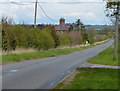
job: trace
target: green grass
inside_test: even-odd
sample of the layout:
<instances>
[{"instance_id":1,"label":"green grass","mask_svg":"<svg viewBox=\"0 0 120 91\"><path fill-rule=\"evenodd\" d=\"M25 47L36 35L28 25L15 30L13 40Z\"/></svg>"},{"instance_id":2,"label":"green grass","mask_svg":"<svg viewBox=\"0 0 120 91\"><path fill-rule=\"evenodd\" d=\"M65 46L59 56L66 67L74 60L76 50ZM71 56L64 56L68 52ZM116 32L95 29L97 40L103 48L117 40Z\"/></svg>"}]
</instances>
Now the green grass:
<instances>
[{"instance_id":1,"label":"green grass","mask_svg":"<svg viewBox=\"0 0 120 91\"><path fill-rule=\"evenodd\" d=\"M63 89L118 89L118 69L114 69L100 68L78 68L77 71L81 72L79 73L75 76L75 77L72 82L65 86ZM59 89L60 87L64 85L64 80L61 84L56 87L55 88L55 89Z\"/></svg>"},{"instance_id":2,"label":"green grass","mask_svg":"<svg viewBox=\"0 0 120 91\"><path fill-rule=\"evenodd\" d=\"M89 63L98 64L109 65L118 66L118 59L115 61L113 61L113 50L114 50L113 46L110 46L110 47L100 53L99 54L88 61Z\"/></svg>"},{"instance_id":3,"label":"green grass","mask_svg":"<svg viewBox=\"0 0 120 91\"><path fill-rule=\"evenodd\" d=\"M60 49L56 49L50 50L40 51L28 53L14 54L2 55L2 61L3 65L4 63L17 62L24 60L35 59L47 57L51 57L59 55L68 54L72 52L79 51L84 49L93 47L95 45L89 45L89 46L77 48L72 48Z\"/></svg>"},{"instance_id":4,"label":"green grass","mask_svg":"<svg viewBox=\"0 0 120 91\"><path fill-rule=\"evenodd\" d=\"M47 50L34 52L26 53L14 54L2 55L2 61L0 61L0 65L2 62L2 64L14 62L17 62L25 60L35 59L47 57L51 57L55 56L68 54L72 52L78 51L89 48L96 46L93 44L88 46L76 48L71 48L59 49ZM105 42L97 44L98 45L108 42L106 40Z\"/></svg>"}]
</instances>

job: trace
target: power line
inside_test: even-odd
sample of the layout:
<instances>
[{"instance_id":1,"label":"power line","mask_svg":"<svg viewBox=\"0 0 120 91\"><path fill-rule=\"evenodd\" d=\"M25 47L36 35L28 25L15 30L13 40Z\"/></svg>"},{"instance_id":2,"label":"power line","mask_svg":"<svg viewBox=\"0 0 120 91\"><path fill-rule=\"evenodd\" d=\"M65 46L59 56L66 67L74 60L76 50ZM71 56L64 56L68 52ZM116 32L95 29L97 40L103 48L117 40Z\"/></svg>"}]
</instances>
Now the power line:
<instances>
[{"instance_id":1,"label":"power line","mask_svg":"<svg viewBox=\"0 0 120 91\"><path fill-rule=\"evenodd\" d=\"M76 4L89 3L104 3L104 1L102 2L39 2L42 3L53 3L66 4Z\"/></svg>"},{"instance_id":2,"label":"power line","mask_svg":"<svg viewBox=\"0 0 120 91\"><path fill-rule=\"evenodd\" d=\"M34 3L36 2L26 3L20 3L14 2L9 0L10 3L18 5L32 5Z\"/></svg>"},{"instance_id":3,"label":"power line","mask_svg":"<svg viewBox=\"0 0 120 91\"><path fill-rule=\"evenodd\" d=\"M10 3L17 5L30 5L36 3L35 6L35 10L36 8L35 13L35 18L37 15L37 2L39 6L43 12L48 18L49 19L52 21L56 22L58 22L54 20L50 17L49 17L40 4L41 3L61 3L68 4L72 4L85 3L104 3L102 2L39 2L36 0L36 2L26 3L20 3L14 2L9 0ZM34 21L35 26L36 25L35 22L36 22L36 18ZM7 5L7 2L6 3Z\"/></svg>"},{"instance_id":4,"label":"power line","mask_svg":"<svg viewBox=\"0 0 120 91\"><path fill-rule=\"evenodd\" d=\"M56 22L58 22L54 20L50 17L49 17L42 7L38 1L39 8L40 7L43 12L51 21Z\"/></svg>"},{"instance_id":5,"label":"power line","mask_svg":"<svg viewBox=\"0 0 120 91\"><path fill-rule=\"evenodd\" d=\"M41 3L36 0L36 2L26 3L19 3L8 0L10 1L5 4L11 3L16 5L20 5L18 6L23 5L30 5L35 3L35 10L34 23L34 27L36 27L36 22L37 10L37 3L43 12L48 18L49 19L54 22L58 22L54 20L50 17L49 17L40 4Z\"/></svg>"},{"instance_id":6,"label":"power line","mask_svg":"<svg viewBox=\"0 0 120 91\"><path fill-rule=\"evenodd\" d=\"M94 3L101 3L101 4L105 2L39 2L39 3L43 3L44 5L45 3L52 3L53 5L54 3L58 3L58 4L84 4L84 3L90 3L91 5L92 3L94 4ZM2 4L8 4L9 2L0 2L0 3L2 3ZM18 3L14 2L14 5L15 3L18 4ZM35 2L31 2L31 3L35 3ZM10 1L10 2L13 2L13 1ZM20 4L19 5L20 5Z\"/></svg>"}]
</instances>

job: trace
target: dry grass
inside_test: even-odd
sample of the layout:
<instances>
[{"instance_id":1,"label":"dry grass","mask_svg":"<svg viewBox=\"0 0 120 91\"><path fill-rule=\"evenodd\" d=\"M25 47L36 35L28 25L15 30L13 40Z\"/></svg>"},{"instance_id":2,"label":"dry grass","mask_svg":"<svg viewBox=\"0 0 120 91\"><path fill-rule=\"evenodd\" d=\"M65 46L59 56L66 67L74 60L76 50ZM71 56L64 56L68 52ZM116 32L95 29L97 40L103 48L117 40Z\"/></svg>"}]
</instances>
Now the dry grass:
<instances>
[{"instance_id":1,"label":"dry grass","mask_svg":"<svg viewBox=\"0 0 120 91\"><path fill-rule=\"evenodd\" d=\"M93 43L95 44L95 45L103 43L109 41L109 39L108 39L101 41Z\"/></svg>"},{"instance_id":2,"label":"dry grass","mask_svg":"<svg viewBox=\"0 0 120 91\"><path fill-rule=\"evenodd\" d=\"M16 54L25 53L36 52L36 50L31 48L32 49L28 48L30 49L20 48L15 49L17 50L6 52L4 51L3 50L1 54L3 55L12 54Z\"/></svg>"}]
</instances>

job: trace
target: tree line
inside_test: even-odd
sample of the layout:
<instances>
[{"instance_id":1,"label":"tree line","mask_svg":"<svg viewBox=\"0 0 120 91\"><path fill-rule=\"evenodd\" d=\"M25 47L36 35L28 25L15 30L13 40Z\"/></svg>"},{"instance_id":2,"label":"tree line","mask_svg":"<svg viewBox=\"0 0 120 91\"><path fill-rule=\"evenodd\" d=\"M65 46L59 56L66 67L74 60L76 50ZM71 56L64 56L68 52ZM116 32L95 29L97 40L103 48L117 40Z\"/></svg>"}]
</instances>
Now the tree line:
<instances>
[{"instance_id":1,"label":"tree line","mask_svg":"<svg viewBox=\"0 0 120 91\"><path fill-rule=\"evenodd\" d=\"M73 32L72 30L61 33L57 33L54 29L47 28L47 27L41 30L38 28L32 28L29 26L15 24L14 25L13 20L7 18L7 17L3 17L1 21L2 21L2 50L8 52L15 50L18 48L33 48L37 50L46 50L59 47L68 46L73 46L83 44L85 44L87 40L90 44L93 44L94 42L104 40L112 36L113 32L111 31L108 32L107 26L104 31L98 31L94 29L83 29L79 31L78 30L76 31L74 30Z\"/></svg>"}]
</instances>

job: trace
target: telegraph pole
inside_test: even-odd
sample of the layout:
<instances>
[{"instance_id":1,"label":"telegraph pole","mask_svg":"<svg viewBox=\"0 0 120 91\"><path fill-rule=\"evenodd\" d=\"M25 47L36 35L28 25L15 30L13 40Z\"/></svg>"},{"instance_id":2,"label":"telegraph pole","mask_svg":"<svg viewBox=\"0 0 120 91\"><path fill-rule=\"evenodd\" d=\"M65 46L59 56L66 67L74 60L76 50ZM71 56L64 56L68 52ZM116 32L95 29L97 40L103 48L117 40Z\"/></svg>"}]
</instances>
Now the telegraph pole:
<instances>
[{"instance_id":1,"label":"telegraph pole","mask_svg":"<svg viewBox=\"0 0 120 91\"><path fill-rule=\"evenodd\" d=\"M36 0L35 5L35 10L34 21L34 28L36 28L36 23L37 11L37 5L38 1Z\"/></svg>"}]
</instances>

